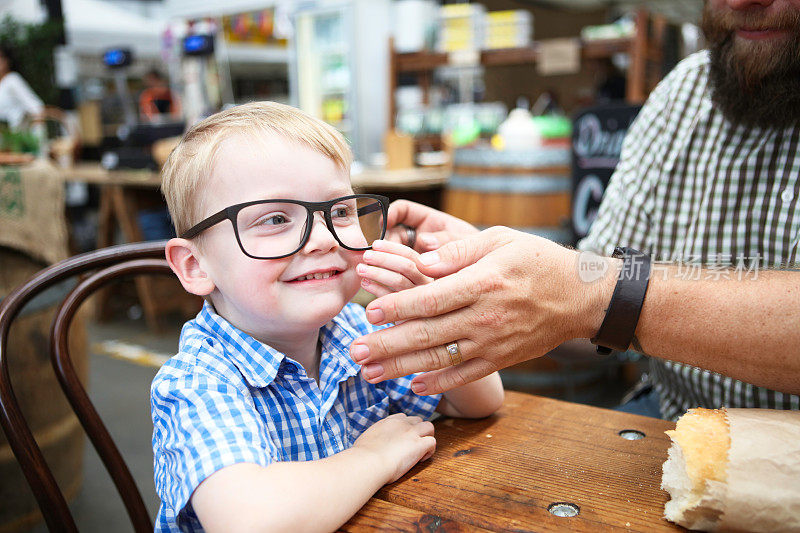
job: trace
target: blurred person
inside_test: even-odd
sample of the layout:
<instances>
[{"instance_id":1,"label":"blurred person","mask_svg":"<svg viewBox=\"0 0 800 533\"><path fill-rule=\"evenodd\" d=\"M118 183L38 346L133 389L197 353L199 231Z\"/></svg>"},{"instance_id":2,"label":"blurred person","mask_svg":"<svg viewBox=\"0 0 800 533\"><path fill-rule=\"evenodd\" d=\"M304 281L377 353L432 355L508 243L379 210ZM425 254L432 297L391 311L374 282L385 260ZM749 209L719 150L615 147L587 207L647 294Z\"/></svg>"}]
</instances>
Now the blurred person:
<instances>
[{"instance_id":1,"label":"blurred person","mask_svg":"<svg viewBox=\"0 0 800 533\"><path fill-rule=\"evenodd\" d=\"M395 239L409 240L400 224L416 229L416 250L427 251L416 263L421 273L436 278L433 283L380 297L367 306L367 317L373 325L402 321L399 325L369 334L351 344L351 355L371 382L420 371L411 388L419 394L437 393L522 361L541 356L570 338L589 338L606 347L604 327L615 328L621 351L629 347L650 356L648 378L622 410L674 419L690 408L750 407L800 409L800 177L800 0L707 0L701 24L710 48L687 57L655 88L628 132L619 162L589 234L578 247L607 256L618 246L645 251L644 255L622 252L629 258L638 258L643 270L620 280L621 259L607 257L595 263L598 278L592 284L581 278L579 269L583 255L541 238L501 227L479 232L465 222L426 207L402 201L393 203L388 220ZM451 365L445 345L458 343L464 363ZM614 297L617 287L634 292L641 300ZM658 262L645 270L645 259Z\"/></svg>"},{"instance_id":2,"label":"blurred person","mask_svg":"<svg viewBox=\"0 0 800 533\"><path fill-rule=\"evenodd\" d=\"M26 116L36 119L43 117L44 105L41 99L37 96L24 79L17 71L17 66L12 49L6 45L0 45L0 121L5 121L13 129L19 128Z\"/></svg>"},{"instance_id":3,"label":"blurred person","mask_svg":"<svg viewBox=\"0 0 800 533\"><path fill-rule=\"evenodd\" d=\"M349 303L358 290L362 271L355 267L366 252L387 263L370 267L370 275L382 277L384 286L396 289L431 281L414 269L415 251L394 242L377 251L369 248L385 230L388 199L373 195L353 195L350 179L351 153L344 138L334 128L291 107L268 101L233 107L192 126L170 156L162 172L164 193L179 236L167 242L165 256L185 289L206 299L202 312L183 326L178 354L162 366L151 387L155 484L162 503L157 518L156 531L333 531L345 522L383 485L394 481L435 452L434 426L426 420L436 411L451 416L480 418L492 414L503 402L503 389L497 374L441 395L418 397L410 389L411 375L373 385L364 380L346 352L352 339L376 329L365 320L363 307Z\"/></svg>"},{"instance_id":4,"label":"blurred person","mask_svg":"<svg viewBox=\"0 0 800 533\"><path fill-rule=\"evenodd\" d=\"M146 88L141 92L139 100L139 109L143 119L149 122L157 122L163 120L164 117L175 118L180 118L181 110L180 102L178 98L169 87L166 79L159 70L154 68L148 71L144 77L144 81Z\"/></svg>"}]
</instances>

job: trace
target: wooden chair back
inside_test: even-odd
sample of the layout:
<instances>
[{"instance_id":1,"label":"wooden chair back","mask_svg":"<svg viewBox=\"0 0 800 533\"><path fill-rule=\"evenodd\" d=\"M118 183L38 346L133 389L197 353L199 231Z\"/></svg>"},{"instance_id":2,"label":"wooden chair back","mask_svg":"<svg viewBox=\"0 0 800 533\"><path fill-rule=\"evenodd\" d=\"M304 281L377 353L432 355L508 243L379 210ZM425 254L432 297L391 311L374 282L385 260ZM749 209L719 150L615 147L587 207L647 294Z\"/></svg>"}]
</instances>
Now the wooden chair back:
<instances>
[{"instance_id":1,"label":"wooden chair back","mask_svg":"<svg viewBox=\"0 0 800 533\"><path fill-rule=\"evenodd\" d=\"M0 422L15 456L33 492L49 529L55 532L76 532L77 528L64 497L32 434L31 430L20 409L9 378L7 343L11 324L22 309L33 297L56 284L71 277L80 276L78 284L56 308L50 335L50 359L59 382L72 408L103 462L117 489L136 532L153 532L153 524L130 472L118 449L81 383L72 364L68 347L68 335L69 327L81 303L96 290L123 276L143 274L167 274L171 272L164 256L164 241L127 244L101 249L72 257L42 270L10 293L0 303Z\"/></svg>"}]
</instances>

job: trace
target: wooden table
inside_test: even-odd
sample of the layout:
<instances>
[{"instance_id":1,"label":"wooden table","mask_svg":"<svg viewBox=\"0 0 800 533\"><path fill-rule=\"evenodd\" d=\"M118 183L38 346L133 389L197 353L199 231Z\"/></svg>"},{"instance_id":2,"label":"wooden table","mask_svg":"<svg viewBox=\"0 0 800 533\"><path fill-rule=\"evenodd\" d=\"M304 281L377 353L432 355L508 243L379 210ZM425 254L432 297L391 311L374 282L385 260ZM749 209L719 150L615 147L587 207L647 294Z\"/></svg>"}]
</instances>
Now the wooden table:
<instances>
[{"instance_id":1,"label":"wooden table","mask_svg":"<svg viewBox=\"0 0 800 533\"><path fill-rule=\"evenodd\" d=\"M118 226L126 242L139 242L145 239L139 223L138 214L141 209L163 206L164 202L159 191L161 180L158 172L147 170L124 170L108 171L96 163L82 163L70 168L61 169L63 181L80 182L100 186L100 200L98 222L97 249L113 245L115 231ZM158 318L161 312L177 309L185 315L189 315L199 307L199 300L186 297L184 292L173 279L161 279L148 276L134 278L138 298L147 325L153 331L159 331L162 323ZM104 318L109 291L103 289L96 294L98 318Z\"/></svg>"},{"instance_id":2,"label":"wooden table","mask_svg":"<svg viewBox=\"0 0 800 533\"><path fill-rule=\"evenodd\" d=\"M662 514L668 495L660 489L661 467L667 456L669 440L664 431L675 427L671 422L508 391L504 406L496 415L483 420L441 419L436 422L437 451L431 460L417 466L397 482L382 489L343 527L342 531L382 530L467 532L488 531L636 531L649 532L686 530L663 519ZM551 515L547 507L560 502L572 503L579 508L579 515L570 518ZM626 440L618 434L624 430L636 430L645 434L641 440Z\"/></svg>"}]
</instances>

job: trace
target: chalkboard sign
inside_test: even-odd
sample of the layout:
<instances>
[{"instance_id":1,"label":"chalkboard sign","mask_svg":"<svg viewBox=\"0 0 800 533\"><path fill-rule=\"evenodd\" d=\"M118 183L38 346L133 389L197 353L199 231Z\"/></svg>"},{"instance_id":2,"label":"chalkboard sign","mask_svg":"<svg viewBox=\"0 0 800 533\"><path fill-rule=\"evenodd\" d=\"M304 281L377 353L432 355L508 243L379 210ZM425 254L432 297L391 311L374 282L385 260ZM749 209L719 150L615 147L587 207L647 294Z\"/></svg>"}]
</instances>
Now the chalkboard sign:
<instances>
[{"instance_id":1,"label":"chalkboard sign","mask_svg":"<svg viewBox=\"0 0 800 533\"><path fill-rule=\"evenodd\" d=\"M583 110L576 115L573 122L572 148L572 227L576 241L586 236L595 218L604 192L611 176L619 161L622 143L627 131L642 106L637 105L621 104L609 104Z\"/></svg>"}]
</instances>

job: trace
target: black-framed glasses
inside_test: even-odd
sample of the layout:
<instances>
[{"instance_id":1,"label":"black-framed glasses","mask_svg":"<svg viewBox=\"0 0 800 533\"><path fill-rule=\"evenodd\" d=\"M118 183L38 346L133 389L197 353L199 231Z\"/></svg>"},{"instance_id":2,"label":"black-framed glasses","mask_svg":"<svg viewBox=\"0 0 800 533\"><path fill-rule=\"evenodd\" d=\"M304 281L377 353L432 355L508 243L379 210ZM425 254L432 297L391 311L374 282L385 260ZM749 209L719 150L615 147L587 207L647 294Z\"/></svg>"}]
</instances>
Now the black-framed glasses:
<instances>
[{"instance_id":1,"label":"black-framed glasses","mask_svg":"<svg viewBox=\"0 0 800 533\"><path fill-rule=\"evenodd\" d=\"M254 201L237 204L226 208L210 216L183 233L180 237L188 239L195 237L205 230L227 219L231 221L240 248L246 256L256 259L277 259L289 256L299 251L307 243L313 227L314 213L321 211L328 229L343 248L355 251L369 250L373 242L384 237L386 232L389 199L383 196L370 194L354 194L323 202L305 202L296 200L276 199Z\"/></svg>"}]
</instances>

